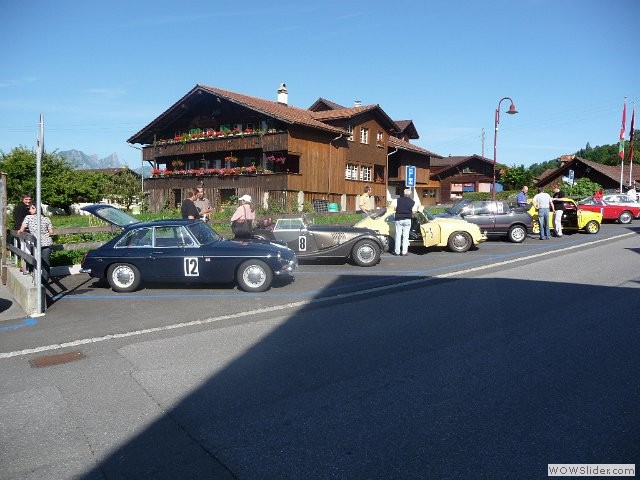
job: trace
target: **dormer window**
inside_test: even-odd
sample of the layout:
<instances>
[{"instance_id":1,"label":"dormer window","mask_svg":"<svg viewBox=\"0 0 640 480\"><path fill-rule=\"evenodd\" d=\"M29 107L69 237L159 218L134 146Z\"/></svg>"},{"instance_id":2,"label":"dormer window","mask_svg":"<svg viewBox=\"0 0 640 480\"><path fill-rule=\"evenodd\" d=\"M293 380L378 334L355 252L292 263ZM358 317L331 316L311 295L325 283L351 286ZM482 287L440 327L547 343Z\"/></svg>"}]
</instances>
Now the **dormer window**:
<instances>
[{"instance_id":1,"label":"dormer window","mask_svg":"<svg viewBox=\"0 0 640 480\"><path fill-rule=\"evenodd\" d=\"M347 140L352 141L353 141L353 125L348 124L346 129L349 134L347 137Z\"/></svg>"}]
</instances>

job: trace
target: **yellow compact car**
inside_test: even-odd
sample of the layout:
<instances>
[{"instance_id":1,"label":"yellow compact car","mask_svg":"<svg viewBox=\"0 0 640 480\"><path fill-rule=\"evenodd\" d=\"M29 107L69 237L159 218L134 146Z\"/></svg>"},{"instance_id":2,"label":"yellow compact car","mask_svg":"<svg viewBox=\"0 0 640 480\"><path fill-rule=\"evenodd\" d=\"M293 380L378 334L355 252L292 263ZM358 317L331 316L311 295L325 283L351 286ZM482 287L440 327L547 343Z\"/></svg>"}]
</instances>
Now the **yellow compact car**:
<instances>
[{"instance_id":1,"label":"yellow compact car","mask_svg":"<svg viewBox=\"0 0 640 480\"><path fill-rule=\"evenodd\" d=\"M599 231L602 220L602 213L594 212L582 209L573 199L566 198L554 199L554 202L563 201L563 213L561 222L563 230L578 231L584 231L590 234L595 234ZM535 207L531 206L529 213L533 219L533 234L540 234L540 227L538 219L538 213ZM549 220L550 229L554 230L554 213L550 211Z\"/></svg>"},{"instance_id":2,"label":"yellow compact car","mask_svg":"<svg viewBox=\"0 0 640 480\"><path fill-rule=\"evenodd\" d=\"M461 219L447 218L437 218L426 209L420 206L418 212L414 213L409 237L411 246L417 246L430 247L434 246L447 247L453 252L461 253L487 240L487 236L481 232L479 226ZM381 209L362 219L354 226L369 228L389 237L390 250L393 250L395 231L395 209Z\"/></svg>"}]
</instances>

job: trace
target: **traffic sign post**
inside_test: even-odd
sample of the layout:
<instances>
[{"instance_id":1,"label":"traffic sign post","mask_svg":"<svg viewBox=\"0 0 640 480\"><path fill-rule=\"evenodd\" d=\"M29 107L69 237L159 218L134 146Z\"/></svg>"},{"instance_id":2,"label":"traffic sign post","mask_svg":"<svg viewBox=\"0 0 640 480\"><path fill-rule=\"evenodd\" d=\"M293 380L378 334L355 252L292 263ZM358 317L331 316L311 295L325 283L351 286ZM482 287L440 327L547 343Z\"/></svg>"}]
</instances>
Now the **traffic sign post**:
<instances>
[{"instance_id":1,"label":"traffic sign post","mask_svg":"<svg viewBox=\"0 0 640 480\"><path fill-rule=\"evenodd\" d=\"M406 174L405 175L405 185L406 187L410 187L412 188L416 186L416 167L414 166L406 166L405 169Z\"/></svg>"}]
</instances>

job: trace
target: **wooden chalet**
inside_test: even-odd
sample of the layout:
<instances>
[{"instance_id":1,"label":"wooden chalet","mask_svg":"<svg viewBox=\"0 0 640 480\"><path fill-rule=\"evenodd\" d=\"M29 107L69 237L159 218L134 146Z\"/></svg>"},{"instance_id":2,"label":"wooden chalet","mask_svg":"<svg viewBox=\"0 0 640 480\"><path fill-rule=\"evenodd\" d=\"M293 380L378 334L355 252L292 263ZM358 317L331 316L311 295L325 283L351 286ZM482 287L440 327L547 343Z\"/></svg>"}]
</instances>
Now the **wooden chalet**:
<instances>
[{"instance_id":1,"label":"wooden chalet","mask_svg":"<svg viewBox=\"0 0 640 480\"><path fill-rule=\"evenodd\" d=\"M439 186L436 203L448 203L461 199L464 192L491 192L493 181L493 161L483 156L474 154L470 156L455 156L433 159L431 163L431 180L440 184ZM497 183L496 190L502 187Z\"/></svg>"},{"instance_id":2,"label":"wooden chalet","mask_svg":"<svg viewBox=\"0 0 640 480\"><path fill-rule=\"evenodd\" d=\"M536 186L541 187L545 187L559 185L570 176L569 174L570 170L574 172L574 181L585 178L597 183L607 190L620 190L621 173L622 167L606 165L584 159L574 155L561 156L561 167L545 171L535 182ZM629 182L629 165L627 164L623 174L623 191L640 184L640 166L635 165L632 174L631 185Z\"/></svg>"},{"instance_id":3,"label":"wooden chalet","mask_svg":"<svg viewBox=\"0 0 640 480\"><path fill-rule=\"evenodd\" d=\"M430 157L440 157L408 142L418 135L410 120L399 126L377 105L345 107L321 98L307 110L289 105L287 88L283 83L277 93L277 101L270 101L198 84L167 110L128 140L130 144L142 145L143 160L152 165L153 175L144 183L150 211L158 211L165 207L178 207L190 187L202 186L214 206L219 206L244 194L250 194L258 204L265 206L274 201L281 205L299 205L305 202L337 203L341 210L355 210L366 185L371 186L379 206L384 205L404 185L405 165L417 166L417 193L422 196L421 190L433 187L428 174Z\"/></svg>"}]
</instances>

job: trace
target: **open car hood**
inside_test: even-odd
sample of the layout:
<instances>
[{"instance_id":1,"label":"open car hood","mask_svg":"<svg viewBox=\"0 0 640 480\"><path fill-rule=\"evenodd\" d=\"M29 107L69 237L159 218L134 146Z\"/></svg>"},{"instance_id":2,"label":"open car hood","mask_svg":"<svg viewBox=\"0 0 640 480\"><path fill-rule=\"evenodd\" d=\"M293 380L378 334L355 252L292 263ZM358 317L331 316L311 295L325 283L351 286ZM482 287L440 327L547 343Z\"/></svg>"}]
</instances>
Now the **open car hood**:
<instances>
[{"instance_id":1,"label":"open car hood","mask_svg":"<svg viewBox=\"0 0 640 480\"><path fill-rule=\"evenodd\" d=\"M112 225L122 228L137 223L141 221L124 212L110 205L104 204L92 204L81 208L81 209L90 213L100 219Z\"/></svg>"}]
</instances>

